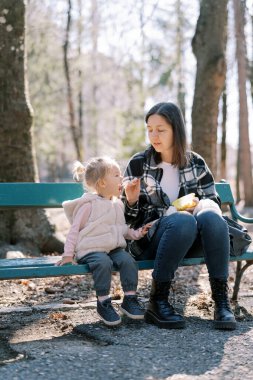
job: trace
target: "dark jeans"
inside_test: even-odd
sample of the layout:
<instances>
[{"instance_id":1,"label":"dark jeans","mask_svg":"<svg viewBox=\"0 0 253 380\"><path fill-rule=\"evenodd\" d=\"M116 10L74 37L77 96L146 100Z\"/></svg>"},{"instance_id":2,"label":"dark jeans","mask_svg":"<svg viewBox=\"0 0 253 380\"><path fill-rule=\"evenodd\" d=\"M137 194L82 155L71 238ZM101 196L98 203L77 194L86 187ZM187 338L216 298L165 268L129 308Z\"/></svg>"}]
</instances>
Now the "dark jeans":
<instances>
[{"instance_id":1,"label":"dark jeans","mask_svg":"<svg viewBox=\"0 0 253 380\"><path fill-rule=\"evenodd\" d=\"M108 254L105 252L93 252L86 255L77 262L80 264L88 264L93 276L94 283L94 287L96 291L96 296L104 296L110 293L112 270L113 265L119 270L120 274L120 278L122 286L124 292L129 291L136 291L138 280L138 269L137 264L133 257L127 252L122 248L117 248Z\"/></svg>"},{"instance_id":2,"label":"dark jeans","mask_svg":"<svg viewBox=\"0 0 253 380\"><path fill-rule=\"evenodd\" d=\"M172 280L175 272L181 261L186 255L195 241L200 238L202 244L203 252L210 277L222 279L227 279L228 275L229 253L229 237L227 224L221 216L214 211L202 210L196 217L186 212L179 212L168 216L162 217L156 232L151 241L138 260L150 259L154 259L154 270L152 274L153 278L159 282L164 282Z\"/></svg>"}]
</instances>

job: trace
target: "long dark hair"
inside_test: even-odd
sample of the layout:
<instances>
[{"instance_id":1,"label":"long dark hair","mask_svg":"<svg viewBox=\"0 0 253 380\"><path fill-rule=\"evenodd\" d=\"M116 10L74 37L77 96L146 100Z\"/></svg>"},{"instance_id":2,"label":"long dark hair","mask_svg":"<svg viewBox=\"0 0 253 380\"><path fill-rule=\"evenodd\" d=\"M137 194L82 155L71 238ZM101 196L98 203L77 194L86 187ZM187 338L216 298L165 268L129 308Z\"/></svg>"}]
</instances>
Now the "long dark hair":
<instances>
[{"instance_id":1,"label":"long dark hair","mask_svg":"<svg viewBox=\"0 0 253 380\"><path fill-rule=\"evenodd\" d=\"M186 136L185 125L181 111L175 104L168 102L162 102L157 104L150 109L146 115L145 120L147 124L149 117L156 114L164 118L167 123L171 125L173 130L174 144L172 163L173 165L177 165L179 167L184 167L187 162L186 151ZM162 161L160 153L156 152L152 146L151 148L153 155L154 153L155 160L158 164Z\"/></svg>"}]
</instances>

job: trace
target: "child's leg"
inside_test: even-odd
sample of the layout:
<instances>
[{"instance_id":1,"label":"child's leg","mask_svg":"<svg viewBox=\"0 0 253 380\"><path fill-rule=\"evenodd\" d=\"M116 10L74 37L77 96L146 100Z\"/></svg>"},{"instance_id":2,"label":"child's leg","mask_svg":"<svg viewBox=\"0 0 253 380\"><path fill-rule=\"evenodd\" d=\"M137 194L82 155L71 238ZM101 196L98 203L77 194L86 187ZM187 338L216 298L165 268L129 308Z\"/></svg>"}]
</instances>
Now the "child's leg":
<instances>
[{"instance_id":1,"label":"child's leg","mask_svg":"<svg viewBox=\"0 0 253 380\"><path fill-rule=\"evenodd\" d=\"M119 248L112 251L111 251L109 255L113 263L118 269L120 273L120 278L123 290L125 294L135 294L136 292L137 287L138 283L138 268L137 263L131 255L123 249Z\"/></svg>"},{"instance_id":2,"label":"child's leg","mask_svg":"<svg viewBox=\"0 0 253 380\"><path fill-rule=\"evenodd\" d=\"M136 293L138 282L138 267L136 262L130 254L124 250L119 248L113 251L109 254L115 266L119 269L121 282L124 293L125 294L123 302L120 308L122 312L132 319L144 319L144 309L140 305L137 298Z\"/></svg>"},{"instance_id":3,"label":"child's leg","mask_svg":"<svg viewBox=\"0 0 253 380\"><path fill-rule=\"evenodd\" d=\"M111 258L104 252L95 252L87 255L77 262L80 264L88 264L92 274L94 282L94 286L98 300L97 303L97 311L99 315L107 326L112 326L118 325L121 321L121 318L114 309L111 303L111 299L109 296L111 284L112 262Z\"/></svg>"},{"instance_id":4,"label":"child's leg","mask_svg":"<svg viewBox=\"0 0 253 380\"><path fill-rule=\"evenodd\" d=\"M79 264L88 264L93 276L94 286L98 299L102 301L103 300L109 297L111 282L112 269L113 263L109 256L104 252L93 252L88 254L78 261Z\"/></svg>"}]
</instances>

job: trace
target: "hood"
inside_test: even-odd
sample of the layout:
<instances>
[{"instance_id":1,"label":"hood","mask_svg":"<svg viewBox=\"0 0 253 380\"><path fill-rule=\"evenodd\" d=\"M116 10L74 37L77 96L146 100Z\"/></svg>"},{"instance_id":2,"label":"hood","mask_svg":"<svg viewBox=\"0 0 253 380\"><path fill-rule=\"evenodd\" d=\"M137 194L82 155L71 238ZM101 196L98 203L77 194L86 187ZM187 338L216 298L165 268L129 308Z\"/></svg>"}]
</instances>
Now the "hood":
<instances>
[{"instance_id":1,"label":"hood","mask_svg":"<svg viewBox=\"0 0 253 380\"><path fill-rule=\"evenodd\" d=\"M73 221L73 220L76 214L80 208L81 207L86 203L90 202L100 197L96 194L89 193L85 193L82 197L71 200L65 201L62 204L64 211L68 220L72 225Z\"/></svg>"}]
</instances>

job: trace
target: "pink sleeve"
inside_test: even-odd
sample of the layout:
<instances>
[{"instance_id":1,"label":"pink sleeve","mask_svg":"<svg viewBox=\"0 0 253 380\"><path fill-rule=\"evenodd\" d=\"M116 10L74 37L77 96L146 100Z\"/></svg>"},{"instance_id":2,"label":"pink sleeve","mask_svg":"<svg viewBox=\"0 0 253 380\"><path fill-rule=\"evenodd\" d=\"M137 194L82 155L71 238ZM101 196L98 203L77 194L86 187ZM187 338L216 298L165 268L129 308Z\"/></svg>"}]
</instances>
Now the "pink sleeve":
<instances>
[{"instance_id":1,"label":"pink sleeve","mask_svg":"<svg viewBox=\"0 0 253 380\"><path fill-rule=\"evenodd\" d=\"M135 230L131 228L128 228L127 234L124 236L126 239L133 240L138 240L142 238L143 236L142 231L142 227L138 228L140 229Z\"/></svg>"},{"instance_id":2,"label":"pink sleeve","mask_svg":"<svg viewBox=\"0 0 253 380\"><path fill-rule=\"evenodd\" d=\"M87 222L91 212L91 203L87 203L79 209L75 216L72 224L68 234L66 240L64 247L64 252L62 256L65 257L65 256L69 256L73 257L75 253L75 249L78 237L79 231L84 227Z\"/></svg>"}]
</instances>

